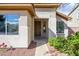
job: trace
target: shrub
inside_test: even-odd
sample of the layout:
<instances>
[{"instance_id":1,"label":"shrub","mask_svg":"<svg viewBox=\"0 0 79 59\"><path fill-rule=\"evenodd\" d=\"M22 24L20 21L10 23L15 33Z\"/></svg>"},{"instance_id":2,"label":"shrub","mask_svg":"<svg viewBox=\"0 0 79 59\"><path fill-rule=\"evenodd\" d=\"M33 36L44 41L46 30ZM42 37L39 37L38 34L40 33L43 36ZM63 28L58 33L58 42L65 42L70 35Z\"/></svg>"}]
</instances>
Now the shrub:
<instances>
[{"instance_id":1,"label":"shrub","mask_svg":"<svg viewBox=\"0 0 79 59\"><path fill-rule=\"evenodd\" d=\"M79 36L79 32L76 32L75 35L78 36Z\"/></svg>"},{"instance_id":2,"label":"shrub","mask_svg":"<svg viewBox=\"0 0 79 59\"><path fill-rule=\"evenodd\" d=\"M66 38L69 40L74 40L75 38L75 36L73 35L71 35Z\"/></svg>"},{"instance_id":3,"label":"shrub","mask_svg":"<svg viewBox=\"0 0 79 59\"><path fill-rule=\"evenodd\" d=\"M55 38L50 38L48 41L51 46L53 46L58 49L63 48L64 42L65 42L64 37L53 37Z\"/></svg>"},{"instance_id":4,"label":"shrub","mask_svg":"<svg viewBox=\"0 0 79 59\"><path fill-rule=\"evenodd\" d=\"M66 51L63 51L66 53L70 55L75 55L75 56L79 55L79 51L78 53L79 49L79 32L76 32L75 34L67 37L67 43L65 44L66 46Z\"/></svg>"},{"instance_id":5,"label":"shrub","mask_svg":"<svg viewBox=\"0 0 79 59\"><path fill-rule=\"evenodd\" d=\"M67 55L72 55L79 56L79 32L74 33L76 34L66 37L68 38L66 39L63 37L59 37L49 38L49 40L48 41L51 46L53 46L62 52L69 54Z\"/></svg>"},{"instance_id":6,"label":"shrub","mask_svg":"<svg viewBox=\"0 0 79 59\"><path fill-rule=\"evenodd\" d=\"M79 55L79 51L78 53L79 49L79 40L77 39L73 39L75 40L68 40L67 45L66 43L67 47L67 50L72 51L73 54L75 55ZM72 54L70 52L67 53Z\"/></svg>"},{"instance_id":7,"label":"shrub","mask_svg":"<svg viewBox=\"0 0 79 59\"><path fill-rule=\"evenodd\" d=\"M77 52L79 51L79 49L78 51L79 47L78 44L79 46L79 41L77 40L68 40L67 44L64 44L68 47L66 47L66 51L64 51L70 55L79 55Z\"/></svg>"},{"instance_id":8,"label":"shrub","mask_svg":"<svg viewBox=\"0 0 79 59\"><path fill-rule=\"evenodd\" d=\"M52 38L49 38L48 41L49 45L52 46L53 46L53 43L56 38L56 37Z\"/></svg>"},{"instance_id":9,"label":"shrub","mask_svg":"<svg viewBox=\"0 0 79 59\"><path fill-rule=\"evenodd\" d=\"M78 40L79 38L79 32L76 32L75 35Z\"/></svg>"}]
</instances>

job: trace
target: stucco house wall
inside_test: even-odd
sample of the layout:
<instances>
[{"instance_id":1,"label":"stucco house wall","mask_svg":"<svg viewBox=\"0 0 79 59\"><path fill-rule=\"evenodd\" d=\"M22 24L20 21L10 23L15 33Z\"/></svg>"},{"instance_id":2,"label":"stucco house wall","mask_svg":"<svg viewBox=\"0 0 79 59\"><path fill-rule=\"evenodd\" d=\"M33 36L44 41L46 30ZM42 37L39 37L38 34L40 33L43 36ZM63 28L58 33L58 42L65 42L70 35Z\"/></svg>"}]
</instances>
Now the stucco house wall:
<instances>
[{"instance_id":1,"label":"stucco house wall","mask_svg":"<svg viewBox=\"0 0 79 59\"><path fill-rule=\"evenodd\" d=\"M56 35L56 8L37 8L35 9L37 17L40 18L48 18L48 37L50 38L51 37L55 37Z\"/></svg>"},{"instance_id":2,"label":"stucco house wall","mask_svg":"<svg viewBox=\"0 0 79 59\"><path fill-rule=\"evenodd\" d=\"M27 48L32 40L33 40L33 34L32 29L33 29L32 25L32 21L33 21L32 17L27 10L0 10L0 14L18 14L20 16L19 21L19 34L17 35L0 35L0 44L2 42L3 44L3 42L9 46L7 47L13 46L11 47L18 48Z\"/></svg>"},{"instance_id":3,"label":"stucco house wall","mask_svg":"<svg viewBox=\"0 0 79 59\"><path fill-rule=\"evenodd\" d=\"M79 5L78 8L75 9L70 15L70 16L72 19L68 21L68 26L73 30L71 31L75 32L79 31Z\"/></svg>"},{"instance_id":4,"label":"stucco house wall","mask_svg":"<svg viewBox=\"0 0 79 59\"><path fill-rule=\"evenodd\" d=\"M65 26L64 31L64 36L67 37L67 36L72 34L78 31L79 31L79 16L78 18L79 14L79 7L75 9L69 16L69 17L73 18L69 20L68 21L57 15L56 17L58 21L59 20L63 21Z\"/></svg>"}]
</instances>

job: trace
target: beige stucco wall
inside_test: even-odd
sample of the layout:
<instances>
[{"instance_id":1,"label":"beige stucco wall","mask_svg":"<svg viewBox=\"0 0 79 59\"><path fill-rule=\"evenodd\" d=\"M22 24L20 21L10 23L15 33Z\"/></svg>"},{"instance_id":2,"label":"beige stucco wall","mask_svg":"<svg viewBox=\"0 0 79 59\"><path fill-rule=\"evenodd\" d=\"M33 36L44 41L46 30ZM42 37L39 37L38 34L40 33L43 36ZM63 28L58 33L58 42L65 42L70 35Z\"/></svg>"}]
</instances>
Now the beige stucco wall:
<instances>
[{"instance_id":1,"label":"beige stucco wall","mask_svg":"<svg viewBox=\"0 0 79 59\"><path fill-rule=\"evenodd\" d=\"M21 11L17 10L0 10L0 14L18 14L20 16L19 21L19 34L17 35L0 35L0 44L2 42L3 44L3 42L7 44L9 48L11 46L15 48L27 48L33 38L32 36L33 36L32 28L33 30L32 26L31 22L32 24L32 18L28 11L26 10L19 10Z\"/></svg>"},{"instance_id":2,"label":"beige stucco wall","mask_svg":"<svg viewBox=\"0 0 79 59\"><path fill-rule=\"evenodd\" d=\"M56 8L37 8L35 9L37 17L40 18L48 18L48 34L49 38L52 37L56 36Z\"/></svg>"},{"instance_id":3,"label":"beige stucco wall","mask_svg":"<svg viewBox=\"0 0 79 59\"><path fill-rule=\"evenodd\" d=\"M28 43L30 46L31 41L35 40L34 39L34 20L33 15L32 17L29 13L28 18L28 28L29 26L28 31Z\"/></svg>"},{"instance_id":4,"label":"beige stucco wall","mask_svg":"<svg viewBox=\"0 0 79 59\"><path fill-rule=\"evenodd\" d=\"M78 19L79 7L73 11L70 16L72 19L68 21L68 26L71 27L79 27L79 19Z\"/></svg>"},{"instance_id":5,"label":"beige stucco wall","mask_svg":"<svg viewBox=\"0 0 79 59\"><path fill-rule=\"evenodd\" d=\"M70 16L72 19L68 21L67 26L68 24L68 28L69 27L73 30L69 32L71 33L69 34L72 34L78 31L79 31L79 7L73 11Z\"/></svg>"},{"instance_id":6,"label":"beige stucco wall","mask_svg":"<svg viewBox=\"0 0 79 59\"><path fill-rule=\"evenodd\" d=\"M64 19L58 16L57 17L56 16L57 20L61 20L64 21L65 25L64 34L66 38L68 35L73 33L79 31L79 18L78 20L79 7L78 8L74 10L71 14L71 15L68 16L72 18L72 19L67 21Z\"/></svg>"}]
</instances>

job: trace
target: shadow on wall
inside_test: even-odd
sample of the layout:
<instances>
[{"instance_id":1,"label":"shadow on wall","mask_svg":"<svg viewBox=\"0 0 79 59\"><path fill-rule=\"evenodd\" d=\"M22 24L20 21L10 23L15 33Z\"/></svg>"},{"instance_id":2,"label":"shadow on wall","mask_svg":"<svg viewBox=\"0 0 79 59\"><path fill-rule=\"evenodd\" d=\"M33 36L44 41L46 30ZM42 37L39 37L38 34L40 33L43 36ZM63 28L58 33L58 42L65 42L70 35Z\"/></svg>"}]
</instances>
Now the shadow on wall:
<instances>
[{"instance_id":1,"label":"shadow on wall","mask_svg":"<svg viewBox=\"0 0 79 59\"><path fill-rule=\"evenodd\" d=\"M64 22L65 26L65 29L68 29L68 36L72 35L78 31L79 31L79 28L77 27L70 27L65 23Z\"/></svg>"},{"instance_id":2,"label":"shadow on wall","mask_svg":"<svg viewBox=\"0 0 79 59\"><path fill-rule=\"evenodd\" d=\"M73 31L72 28L68 27L68 35L71 35L75 33L74 29Z\"/></svg>"},{"instance_id":3,"label":"shadow on wall","mask_svg":"<svg viewBox=\"0 0 79 59\"><path fill-rule=\"evenodd\" d=\"M72 29L74 28L68 26L63 20L64 24L64 29L68 29L68 36L73 34L77 31ZM61 19L61 21L62 21L62 20ZM64 33L64 35L65 35L65 34Z\"/></svg>"},{"instance_id":4,"label":"shadow on wall","mask_svg":"<svg viewBox=\"0 0 79 59\"><path fill-rule=\"evenodd\" d=\"M56 35L49 27L48 29L49 33L48 31L49 35L49 38L54 37L56 37Z\"/></svg>"},{"instance_id":5,"label":"shadow on wall","mask_svg":"<svg viewBox=\"0 0 79 59\"><path fill-rule=\"evenodd\" d=\"M56 16L56 21L61 21L64 22L65 28L64 29L68 29L68 36L74 34L76 32L76 29L74 31L73 28L68 26L65 22L67 22L65 19L61 18L60 16ZM65 22L64 22L65 21ZM78 31L79 31L79 30Z\"/></svg>"},{"instance_id":6,"label":"shadow on wall","mask_svg":"<svg viewBox=\"0 0 79 59\"><path fill-rule=\"evenodd\" d=\"M64 29L68 29L68 36L69 36L75 33L76 32L63 21L65 26Z\"/></svg>"},{"instance_id":7,"label":"shadow on wall","mask_svg":"<svg viewBox=\"0 0 79 59\"><path fill-rule=\"evenodd\" d=\"M48 43L48 39L49 38L56 37L57 35L54 31L49 28L48 27L48 38L44 38L46 37L43 37L39 36L35 37L36 47L38 47ZM72 35L70 34L74 33L73 29L69 27L68 26L63 20L65 26L64 29L68 29L68 35ZM34 48L35 48L35 46L33 47L30 48L29 46L29 49ZM62 35L64 35L63 33ZM52 24L52 26L53 26L53 25ZM32 46L32 45L31 44L31 46Z\"/></svg>"},{"instance_id":8,"label":"shadow on wall","mask_svg":"<svg viewBox=\"0 0 79 59\"><path fill-rule=\"evenodd\" d=\"M57 21L62 21L64 23L64 30L66 30L67 29L68 30L68 36L71 35L75 33L75 30L73 30L73 28L69 27L65 22L67 22L65 19L63 19L58 16L56 17L57 20L56 20L56 23ZM64 35L62 34L63 36L66 35L67 33L66 34L64 33ZM59 35L60 36L60 34L57 35L57 36ZM65 22L64 21L65 21Z\"/></svg>"},{"instance_id":9,"label":"shadow on wall","mask_svg":"<svg viewBox=\"0 0 79 59\"><path fill-rule=\"evenodd\" d=\"M32 41L31 42L28 48L28 49L32 49L36 47L36 42Z\"/></svg>"}]
</instances>

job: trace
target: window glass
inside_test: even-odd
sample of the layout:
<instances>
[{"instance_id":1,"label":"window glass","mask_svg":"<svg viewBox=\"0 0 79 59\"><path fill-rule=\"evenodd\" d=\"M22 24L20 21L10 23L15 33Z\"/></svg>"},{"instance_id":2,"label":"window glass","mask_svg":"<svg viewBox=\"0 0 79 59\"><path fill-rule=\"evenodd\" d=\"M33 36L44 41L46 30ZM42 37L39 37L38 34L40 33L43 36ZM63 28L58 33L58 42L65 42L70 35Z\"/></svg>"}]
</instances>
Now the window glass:
<instances>
[{"instance_id":1,"label":"window glass","mask_svg":"<svg viewBox=\"0 0 79 59\"><path fill-rule=\"evenodd\" d=\"M18 30L19 26L18 28L19 22L19 16L14 14L8 14L10 15L6 15L7 23L6 21L7 25L7 34L18 34Z\"/></svg>"},{"instance_id":2,"label":"window glass","mask_svg":"<svg viewBox=\"0 0 79 59\"><path fill-rule=\"evenodd\" d=\"M4 15L0 15L0 34L5 34L5 21L6 17L5 19Z\"/></svg>"},{"instance_id":3,"label":"window glass","mask_svg":"<svg viewBox=\"0 0 79 59\"><path fill-rule=\"evenodd\" d=\"M64 22L62 21L57 21L57 33L64 33Z\"/></svg>"},{"instance_id":4,"label":"window glass","mask_svg":"<svg viewBox=\"0 0 79 59\"><path fill-rule=\"evenodd\" d=\"M59 6L61 7L58 7L57 11L63 14L68 15L76 8L79 4L75 3L63 3Z\"/></svg>"},{"instance_id":5,"label":"window glass","mask_svg":"<svg viewBox=\"0 0 79 59\"><path fill-rule=\"evenodd\" d=\"M5 15L0 15L0 34L9 34L13 35L18 34L19 30L19 15L13 14L7 14Z\"/></svg>"}]
</instances>

